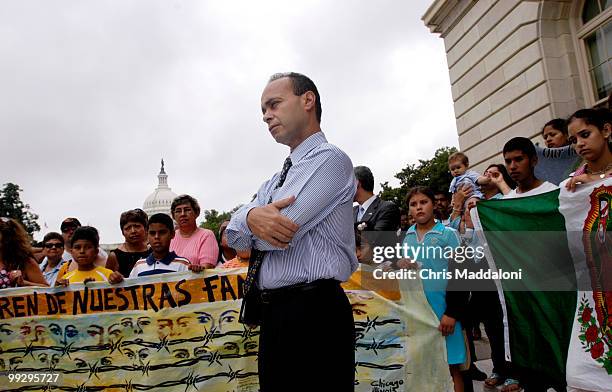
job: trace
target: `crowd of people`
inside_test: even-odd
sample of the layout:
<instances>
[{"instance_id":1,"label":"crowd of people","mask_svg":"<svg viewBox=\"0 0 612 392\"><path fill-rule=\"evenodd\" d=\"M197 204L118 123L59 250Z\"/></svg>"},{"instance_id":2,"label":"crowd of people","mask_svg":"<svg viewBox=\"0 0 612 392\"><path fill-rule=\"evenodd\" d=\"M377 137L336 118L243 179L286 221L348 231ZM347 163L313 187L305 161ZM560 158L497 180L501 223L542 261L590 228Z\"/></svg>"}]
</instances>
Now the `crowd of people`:
<instances>
[{"instance_id":1,"label":"crowd of people","mask_svg":"<svg viewBox=\"0 0 612 392\"><path fill-rule=\"evenodd\" d=\"M213 231L197 227L196 220L201 210L196 199L188 195L181 195L174 199L171 208L172 217L162 213L149 216L139 208L123 212L119 219L119 225L125 241L116 248L107 253L100 245L99 233L95 227L83 226L77 218L68 217L61 223L60 232L47 232L43 239L41 252L37 253L22 225L14 219L3 217L0 222L0 288L23 286L52 286L93 281L107 281L118 284L125 278L168 272L192 271L199 272L205 269L218 267L229 268L248 266L249 252L237 252L229 247L223 233L229 221L221 225L218 242ZM144 268L148 264L152 268Z\"/></svg>"},{"instance_id":2,"label":"crowd of people","mask_svg":"<svg viewBox=\"0 0 612 392\"><path fill-rule=\"evenodd\" d=\"M431 189L420 186L411 189L402 206L380 199L374 192L374 176L366 166L349 167L353 172L346 174L346 158L341 151L326 142L318 126L321 114L319 95L311 80L298 74L282 74L271 79L262 97L262 110L273 137L280 143L290 146L291 154L280 172L262 186L254 200L221 225L218 235L197 225L200 207L196 199L188 195L178 196L171 204L171 217L165 214L146 215L141 209L126 210L119 218L119 226L125 240L120 246L107 252L101 248L99 234L94 227L81 225L77 218L67 218L61 223L60 232L47 232L43 239L43 259L35 257L27 233L18 221L0 217L0 288L23 286L64 286L92 281L107 281L113 285L126 279L155 274L188 271L199 272L209 268L249 267L247 282L253 277L257 283L252 290L246 285L245 296L256 290L273 292L279 290L289 298L301 298L306 283L309 295L336 296L337 286L328 282L345 280L356 267L345 267L342 260L355 258L361 263L372 264L372 247L398 242L410 245L425 243L453 247L476 241L470 212L480 200L518 198L544 193L562 186L571 191L580 186L612 175L612 154L611 150L612 114L608 109L582 109L568 118L552 120L543 126L542 135L547 147L536 146L529 138L514 137L503 146L503 163L490 164L481 174L471 170L468 156L460 151L449 156L448 168L453 178L448 189ZM489 282L491 290L469 292L449 290L444 279L423 282L424 294L440 322L438 329L446 338L449 367L456 391L469 390L472 379L483 379L486 386L508 392L522 389L537 391L553 386L546 379L514 367L505 360L501 304L493 282ZM303 270L282 269L295 254L325 253L332 267L307 266L306 270L328 271L312 278L297 277ZM472 340L479 339L481 321L491 344L493 374L485 375L473 366L475 355ZM419 268L436 270L448 267L448 260L422 259L417 267L407 258L400 258L384 268ZM273 334L267 331L287 309L279 308L279 313L266 312L252 324L262 324L262 347L272 347ZM299 207L295 195L305 189L314 204L321 196L336 204L328 209L324 205ZM291 129L282 105L293 105L301 110L302 121ZM310 165L327 165L331 161L333 174L321 176ZM260 383L273 382L261 377L271 371L263 360L260 365ZM350 225L354 240L343 235L346 224ZM347 324L346 317L342 316L338 339ZM346 309L343 297L338 297L338 309ZM345 216L354 202L353 217ZM312 132L302 131L304 124L311 126ZM346 257L348 244L354 254ZM335 310L330 308L330 317L337 317ZM353 371L349 368L345 373L349 379ZM465 347L463 330L469 339ZM385 233L395 233L391 241ZM347 350L349 360L353 350Z\"/></svg>"},{"instance_id":3,"label":"crowd of people","mask_svg":"<svg viewBox=\"0 0 612 392\"><path fill-rule=\"evenodd\" d=\"M491 164L480 174L469 169L469 160L466 154L459 152L449 155L448 166L453 179L448 190L434 190L424 187L414 187L407 195L404 208L399 214L380 214L376 197L372 192L374 180L371 172L363 168L354 169L359 186L370 191L370 198L358 200L359 206L355 208L356 241L361 247L358 256L361 263L372 263L371 247L388 245L370 232L380 230L396 231L400 241L411 246L433 244L454 247L464 243L475 248L478 244L478 237L474 235L471 210L479 200L520 198L548 192L562 186L572 192L578 186L601 180L612 175L612 114L607 108L578 110L568 120L556 119L544 124L542 136L546 143L546 149L535 145L525 137L513 137L504 146L502 151L504 163ZM563 386L527 369L520 369L505 360L503 316L500 301L493 281L481 282L479 289L468 293L449 289L439 281L423 280L425 296L440 320L439 330L446 337L449 366L457 391L465 390L464 380L478 379L484 381L486 387L494 388L499 386L506 392L522 390L546 391L549 387L564 390ZM475 354L473 341L481 338L480 322L484 323L491 350L493 373L487 376L474 366ZM451 268L447 261L420 257L420 267L435 271ZM391 264L389 268L415 268L415 264L407 257ZM485 260L472 260L482 268L489 268ZM460 332L464 328L469 346L464 345ZM466 350L472 354L466 357Z\"/></svg>"}]
</instances>

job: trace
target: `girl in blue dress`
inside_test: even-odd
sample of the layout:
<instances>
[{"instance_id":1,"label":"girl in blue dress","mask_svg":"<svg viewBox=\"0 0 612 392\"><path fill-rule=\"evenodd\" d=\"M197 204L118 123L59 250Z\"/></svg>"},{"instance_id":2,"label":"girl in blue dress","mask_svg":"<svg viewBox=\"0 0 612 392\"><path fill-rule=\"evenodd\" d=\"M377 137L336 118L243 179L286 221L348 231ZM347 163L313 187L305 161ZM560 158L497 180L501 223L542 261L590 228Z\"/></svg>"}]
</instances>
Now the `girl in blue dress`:
<instances>
[{"instance_id":1,"label":"girl in blue dress","mask_svg":"<svg viewBox=\"0 0 612 392\"><path fill-rule=\"evenodd\" d=\"M465 389L459 366L465 362L467 357L461 325L457 318L459 309L451 309L447 304L447 291L448 281L444 276L444 272L449 271L449 261L444 256L444 250L454 249L460 245L460 240L457 231L442 224L434 219L434 210L435 198L432 190L425 187L415 187L409 191L406 200L410 215L415 219L416 223L408 229L403 242L409 249L408 259L398 261L398 268L414 268L414 261L419 262L421 270L429 270L420 273L420 277L429 277L429 279L423 278L422 282L425 295L430 305L440 321L438 329L446 338L447 357L455 391L461 392ZM464 293L449 292L449 297L459 295ZM416 248L421 248L421 252L415 258Z\"/></svg>"}]
</instances>

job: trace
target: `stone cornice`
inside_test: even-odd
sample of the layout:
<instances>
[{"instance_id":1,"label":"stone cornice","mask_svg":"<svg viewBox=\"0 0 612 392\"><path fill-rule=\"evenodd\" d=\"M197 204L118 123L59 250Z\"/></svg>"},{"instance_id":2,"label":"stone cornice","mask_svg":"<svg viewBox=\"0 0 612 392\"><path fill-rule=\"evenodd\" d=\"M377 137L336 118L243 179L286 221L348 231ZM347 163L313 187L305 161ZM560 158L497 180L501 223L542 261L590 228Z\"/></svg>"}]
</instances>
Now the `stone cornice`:
<instances>
[{"instance_id":1,"label":"stone cornice","mask_svg":"<svg viewBox=\"0 0 612 392\"><path fill-rule=\"evenodd\" d=\"M464 8L468 2L469 3L474 2L478 0L434 0L421 19L430 30L433 33L438 33L444 36L449 27L454 26L462 14L461 12L456 12L455 8L461 4Z\"/></svg>"}]
</instances>

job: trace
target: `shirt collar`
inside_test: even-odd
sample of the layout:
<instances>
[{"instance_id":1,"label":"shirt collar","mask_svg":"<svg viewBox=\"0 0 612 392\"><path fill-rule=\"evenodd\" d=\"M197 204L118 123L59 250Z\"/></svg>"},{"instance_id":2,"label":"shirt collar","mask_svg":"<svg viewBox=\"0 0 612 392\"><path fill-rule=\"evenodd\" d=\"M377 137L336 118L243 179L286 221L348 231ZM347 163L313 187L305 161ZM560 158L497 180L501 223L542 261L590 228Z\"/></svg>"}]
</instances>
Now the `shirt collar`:
<instances>
[{"instance_id":1,"label":"shirt collar","mask_svg":"<svg viewBox=\"0 0 612 392\"><path fill-rule=\"evenodd\" d=\"M48 264L48 257L45 256L45 257L40 264L40 268L42 272L43 271L45 270ZM56 266L55 266L51 272L54 272L60 269L65 262L66 264L66 260L62 259L60 259L60 260Z\"/></svg>"},{"instance_id":2,"label":"shirt collar","mask_svg":"<svg viewBox=\"0 0 612 392\"><path fill-rule=\"evenodd\" d=\"M427 234L432 232L440 234L444 231L445 227L441 222L437 221L436 222L432 228ZM414 224L408 229L406 233L412 233L416 234L416 224Z\"/></svg>"},{"instance_id":3,"label":"shirt collar","mask_svg":"<svg viewBox=\"0 0 612 392\"><path fill-rule=\"evenodd\" d=\"M66 261L70 261L72 260L72 256L71 253L66 250L65 249L62 255L62 260Z\"/></svg>"},{"instance_id":4,"label":"shirt collar","mask_svg":"<svg viewBox=\"0 0 612 392\"><path fill-rule=\"evenodd\" d=\"M327 142L326 138L322 131L320 131L310 136L306 139L300 144L290 153L290 157L293 165L300 161L304 156L314 148L322 144Z\"/></svg>"},{"instance_id":5,"label":"shirt collar","mask_svg":"<svg viewBox=\"0 0 612 392\"><path fill-rule=\"evenodd\" d=\"M160 260L156 260L152 252L146 259L147 264L151 266L158 262L168 265L177 257L176 253L174 251L170 251L165 257Z\"/></svg>"},{"instance_id":6,"label":"shirt collar","mask_svg":"<svg viewBox=\"0 0 612 392\"><path fill-rule=\"evenodd\" d=\"M367 211L370 206L375 200L377 197L377 195L373 195L362 204L361 205L364 211Z\"/></svg>"},{"instance_id":7,"label":"shirt collar","mask_svg":"<svg viewBox=\"0 0 612 392\"><path fill-rule=\"evenodd\" d=\"M444 230L446 226L441 222L438 221L430 231L431 232L433 232L441 234Z\"/></svg>"}]
</instances>

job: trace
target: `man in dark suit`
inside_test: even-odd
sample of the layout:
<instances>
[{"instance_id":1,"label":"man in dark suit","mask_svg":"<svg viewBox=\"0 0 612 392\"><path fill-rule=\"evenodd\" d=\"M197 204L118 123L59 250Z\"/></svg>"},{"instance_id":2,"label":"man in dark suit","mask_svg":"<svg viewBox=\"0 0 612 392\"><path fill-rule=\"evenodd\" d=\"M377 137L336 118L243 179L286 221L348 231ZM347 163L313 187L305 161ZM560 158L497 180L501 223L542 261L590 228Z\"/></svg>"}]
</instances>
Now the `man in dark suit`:
<instances>
[{"instance_id":1,"label":"man in dark suit","mask_svg":"<svg viewBox=\"0 0 612 392\"><path fill-rule=\"evenodd\" d=\"M369 231L386 231L395 233L400 225L400 212L398 207L392 202L382 200L373 193L374 183L374 178L370 168L363 166L358 166L353 169L357 180L357 190L354 199L360 205L353 207L354 220L358 227L365 222L364 230Z\"/></svg>"}]
</instances>

